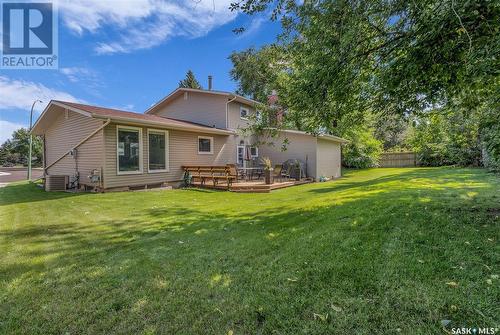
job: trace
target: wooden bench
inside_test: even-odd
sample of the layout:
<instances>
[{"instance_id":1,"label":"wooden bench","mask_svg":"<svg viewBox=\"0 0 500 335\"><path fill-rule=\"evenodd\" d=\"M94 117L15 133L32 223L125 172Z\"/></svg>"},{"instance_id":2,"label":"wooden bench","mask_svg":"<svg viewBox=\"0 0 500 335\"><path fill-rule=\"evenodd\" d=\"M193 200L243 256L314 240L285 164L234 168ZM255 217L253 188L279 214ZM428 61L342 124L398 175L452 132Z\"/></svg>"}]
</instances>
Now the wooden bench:
<instances>
[{"instance_id":1,"label":"wooden bench","mask_svg":"<svg viewBox=\"0 0 500 335\"><path fill-rule=\"evenodd\" d=\"M183 170L191 175L191 179L198 179L201 186L205 185L207 180L211 180L215 188L218 185L219 181L226 181L228 190L236 178L237 177L230 173L230 169L226 166L182 166Z\"/></svg>"}]
</instances>

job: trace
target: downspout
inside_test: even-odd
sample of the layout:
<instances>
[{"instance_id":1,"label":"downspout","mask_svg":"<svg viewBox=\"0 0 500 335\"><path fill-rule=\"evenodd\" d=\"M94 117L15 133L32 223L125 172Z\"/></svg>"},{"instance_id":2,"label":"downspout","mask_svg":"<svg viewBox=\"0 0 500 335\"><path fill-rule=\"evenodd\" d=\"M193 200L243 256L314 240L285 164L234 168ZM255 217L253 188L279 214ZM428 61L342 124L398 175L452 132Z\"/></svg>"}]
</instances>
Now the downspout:
<instances>
[{"instance_id":1,"label":"downspout","mask_svg":"<svg viewBox=\"0 0 500 335\"><path fill-rule=\"evenodd\" d=\"M49 168L58 162L71 152L71 151L75 149L84 143L92 137L98 132L108 125L111 121L112 120L108 118L106 122L101 126L95 130L89 135L65 153L64 154L49 165L45 167L44 172L45 173L48 168Z\"/></svg>"},{"instance_id":2,"label":"downspout","mask_svg":"<svg viewBox=\"0 0 500 335\"><path fill-rule=\"evenodd\" d=\"M233 102L237 97L235 95L234 97L226 102L226 129L229 129L228 110L228 107L229 103Z\"/></svg>"},{"instance_id":3,"label":"downspout","mask_svg":"<svg viewBox=\"0 0 500 335\"><path fill-rule=\"evenodd\" d=\"M43 158L43 177L47 176L46 175L46 168L45 168L47 163L46 160L46 136L44 135L42 136L43 142L42 141L43 148L42 152Z\"/></svg>"}]
</instances>

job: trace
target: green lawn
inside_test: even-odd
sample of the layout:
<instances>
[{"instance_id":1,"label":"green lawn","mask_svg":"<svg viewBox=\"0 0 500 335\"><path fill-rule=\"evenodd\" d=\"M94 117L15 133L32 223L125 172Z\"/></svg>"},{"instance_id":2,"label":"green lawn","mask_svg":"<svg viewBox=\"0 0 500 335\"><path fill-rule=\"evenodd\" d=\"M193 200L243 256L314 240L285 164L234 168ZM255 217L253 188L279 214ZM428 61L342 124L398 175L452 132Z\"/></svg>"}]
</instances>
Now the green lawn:
<instances>
[{"instance_id":1,"label":"green lawn","mask_svg":"<svg viewBox=\"0 0 500 335\"><path fill-rule=\"evenodd\" d=\"M500 178L479 169L375 169L347 172L345 177L337 181L299 186L263 194L245 194L200 190L184 190L73 195L64 193L46 193L28 184L16 184L0 189L0 333L39 334L158 334L399 334L441 334L441 320L452 320L451 326L471 326L494 327L500 324L499 264Z\"/></svg>"}]
</instances>

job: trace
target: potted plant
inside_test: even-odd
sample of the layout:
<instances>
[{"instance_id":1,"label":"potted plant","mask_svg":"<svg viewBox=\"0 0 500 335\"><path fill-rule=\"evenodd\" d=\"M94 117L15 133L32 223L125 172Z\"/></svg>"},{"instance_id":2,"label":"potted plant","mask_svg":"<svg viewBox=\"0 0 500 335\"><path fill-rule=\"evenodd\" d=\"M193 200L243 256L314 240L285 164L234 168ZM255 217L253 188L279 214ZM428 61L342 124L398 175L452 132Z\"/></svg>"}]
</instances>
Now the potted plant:
<instances>
[{"instance_id":1,"label":"potted plant","mask_svg":"<svg viewBox=\"0 0 500 335\"><path fill-rule=\"evenodd\" d=\"M273 169L271 160L268 157L264 157L262 160L264 167L265 184L269 185L273 183Z\"/></svg>"}]
</instances>

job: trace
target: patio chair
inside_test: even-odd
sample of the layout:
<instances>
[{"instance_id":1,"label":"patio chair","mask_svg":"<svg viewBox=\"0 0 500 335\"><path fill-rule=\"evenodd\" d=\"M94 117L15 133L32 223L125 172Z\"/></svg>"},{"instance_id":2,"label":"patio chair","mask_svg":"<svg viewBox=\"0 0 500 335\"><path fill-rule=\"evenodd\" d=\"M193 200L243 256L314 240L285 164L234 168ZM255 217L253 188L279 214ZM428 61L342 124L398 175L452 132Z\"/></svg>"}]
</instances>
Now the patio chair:
<instances>
[{"instance_id":1,"label":"patio chair","mask_svg":"<svg viewBox=\"0 0 500 335\"><path fill-rule=\"evenodd\" d=\"M290 175L292 167L293 166L289 165L286 171L283 168L281 171L281 177L284 177L289 179L289 180L291 179L291 175Z\"/></svg>"},{"instance_id":2,"label":"patio chair","mask_svg":"<svg viewBox=\"0 0 500 335\"><path fill-rule=\"evenodd\" d=\"M280 183L282 181L282 177L283 165L275 165L273 172L273 179L279 179Z\"/></svg>"},{"instance_id":3,"label":"patio chair","mask_svg":"<svg viewBox=\"0 0 500 335\"><path fill-rule=\"evenodd\" d=\"M242 170L238 169L238 167L234 164L227 164L227 166L229 169L229 173L230 175L235 177L236 182L238 182L240 180L244 180L245 176L245 172Z\"/></svg>"}]
</instances>

